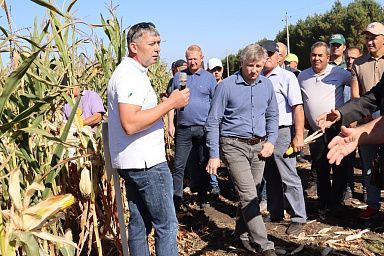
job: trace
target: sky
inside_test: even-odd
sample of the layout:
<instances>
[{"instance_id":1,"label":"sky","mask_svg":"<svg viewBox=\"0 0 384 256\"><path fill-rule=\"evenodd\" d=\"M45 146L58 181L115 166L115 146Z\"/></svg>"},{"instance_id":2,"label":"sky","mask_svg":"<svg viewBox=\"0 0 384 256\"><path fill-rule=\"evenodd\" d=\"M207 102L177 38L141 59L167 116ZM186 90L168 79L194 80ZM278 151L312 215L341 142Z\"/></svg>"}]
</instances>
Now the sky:
<instances>
[{"instance_id":1,"label":"sky","mask_svg":"<svg viewBox=\"0 0 384 256\"><path fill-rule=\"evenodd\" d=\"M169 65L174 61L184 57L186 48L192 44L197 44L202 48L205 62L210 58L215 57L222 59L228 54L236 54L242 48L263 38L274 39L279 31L285 30L285 20L286 12L289 24L294 24L299 20L316 13L320 14L330 10L336 0L312 0L300 1L278 0L271 1L243 0L232 1L226 0L205 0L183 1L159 0L114 0L113 4L116 8L117 17L123 18L123 28L142 21L150 21L155 24L161 35L161 59ZM13 30L21 29L20 33L26 32L23 28L32 27L35 16L40 21L44 18L46 9L29 0L5 0L11 12ZM100 13L106 18L110 15L107 8L110 4L110 0L78 0L72 9L73 15L89 23L100 24ZM70 0L51 0L61 9L69 4ZM4 12L0 8L0 26L8 27ZM345 7L352 0L342 0L341 2ZM100 28L95 31L96 35L104 36ZM384 5L384 0L379 0L380 4Z\"/></svg>"}]
</instances>

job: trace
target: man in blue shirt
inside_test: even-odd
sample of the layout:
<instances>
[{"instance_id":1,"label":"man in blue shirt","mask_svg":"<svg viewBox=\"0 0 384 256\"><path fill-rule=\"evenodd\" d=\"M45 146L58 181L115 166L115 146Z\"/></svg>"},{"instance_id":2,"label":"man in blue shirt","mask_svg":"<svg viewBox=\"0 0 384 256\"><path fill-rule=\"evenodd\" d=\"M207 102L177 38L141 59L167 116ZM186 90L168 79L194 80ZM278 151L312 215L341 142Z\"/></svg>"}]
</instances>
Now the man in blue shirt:
<instances>
[{"instance_id":1,"label":"man in blue shirt","mask_svg":"<svg viewBox=\"0 0 384 256\"><path fill-rule=\"evenodd\" d=\"M280 221L284 219L284 208L286 208L291 218L292 222L285 232L288 234L299 235L303 225L306 221L306 212L302 184L296 169L296 158L294 154L287 156L284 154L291 145L295 152L302 151L304 144L304 115L303 104L300 87L296 76L290 71L283 69L279 66L279 47L277 43L268 39L261 45L267 50L268 56L263 69L263 75L267 77L273 84L279 111L279 123L278 136L272 156L267 159L265 169L264 176L266 180L268 209L272 221Z\"/></svg>"},{"instance_id":2,"label":"man in blue shirt","mask_svg":"<svg viewBox=\"0 0 384 256\"><path fill-rule=\"evenodd\" d=\"M176 111L176 125L174 125L174 119L175 115L173 109L168 115L168 131L170 136L175 138L175 147L174 168L172 172L174 191L174 202L176 210L179 210L182 202L183 192L183 182L184 172L189 156L193 161L189 161L190 169L193 170L190 174L191 178L191 190L198 192L198 204L204 204L209 186L209 175L204 171L208 158L208 153L206 145L206 138L204 129L216 85L216 81L213 75L202 68L203 56L201 48L196 45L191 45L186 51L187 69L181 71L175 74L171 90L180 89L180 76L187 76L186 86L190 89L190 100L188 105Z\"/></svg>"},{"instance_id":3,"label":"man in blue shirt","mask_svg":"<svg viewBox=\"0 0 384 256\"><path fill-rule=\"evenodd\" d=\"M241 69L231 76L223 80L216 89L206 125L207 139L207 144L209 148L210 158L206 170L211 174L216 174L220 165L219 148L220 143L224 157L228 164L230 175L234 184L239 201L236 226L235 230L246 249L255 251L249 245L249 241L255 242L260 246L263 256L275 256L274 243L268 240L265 225L262 218L258 201L257 190L260 185L265 165L264 159L272 155L278 134L278 107L272 83L266 78L259 75L265 63L267 55L266 50L256 44L250 44L243 50L240 57Z\"/></svg>"}]
</instances>

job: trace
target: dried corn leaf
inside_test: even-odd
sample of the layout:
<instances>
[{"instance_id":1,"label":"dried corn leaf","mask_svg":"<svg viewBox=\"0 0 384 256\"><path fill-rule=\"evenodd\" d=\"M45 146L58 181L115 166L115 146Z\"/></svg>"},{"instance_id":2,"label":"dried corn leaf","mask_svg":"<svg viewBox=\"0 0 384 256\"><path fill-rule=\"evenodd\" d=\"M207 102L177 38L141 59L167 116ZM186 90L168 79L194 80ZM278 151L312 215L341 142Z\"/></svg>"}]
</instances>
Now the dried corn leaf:
<instances>
[{"instance_id":1,"label":"dried corn leaf","mask_svg":"<svg viewBox=\"0 0 384 256\"><path fill-rule=\"evenodd\" d=\"M329 232L332 228L324 228L322 229L316 233L320 234L325 234Z\"/></svg>"},{"instance_id":2,"label":"dried corn leaf","mask_svg":"<svg viewBox=\"0 0 384 256\"><path fill-rule=\"evenodd\" d=\"M367 229L365 229L356 234L347 236L345 239L345 241L350 241L358 239L360 239L363 234L368 232L371 230Z\"/></svg>"}]
</instances>

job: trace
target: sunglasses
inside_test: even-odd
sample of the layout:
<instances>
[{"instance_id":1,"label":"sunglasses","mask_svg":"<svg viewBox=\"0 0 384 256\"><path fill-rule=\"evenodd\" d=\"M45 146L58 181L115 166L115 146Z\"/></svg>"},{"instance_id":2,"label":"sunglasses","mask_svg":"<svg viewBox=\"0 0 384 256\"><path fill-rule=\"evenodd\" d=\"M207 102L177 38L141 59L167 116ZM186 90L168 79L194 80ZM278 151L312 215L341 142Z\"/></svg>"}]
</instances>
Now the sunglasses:
<instances>
[{"instance_id":1,"label":"sunglasses","mask_svg":"<svg viewBox=\"0 0 384 256\"><path fill-rule=\"evenodd\" d=\"M140 29L147 29L153 27L151 28L156 28L156 26L151 22L140 22L142 23L138 23L132 26L132 27L129 29L133 31L130 37L132 39L134 36L139 30Z\"/></svg>"},{"instance_id":2,"label":"sunglasses","mask_svg":"<svg viewBox=\"0 0 384 256\"><path fill-rule=\"evenodd\" d=\"M211 70L213 72L219 71L219 72L223 69L220 67L216 67Z\"/></svg>"}]
</instances>

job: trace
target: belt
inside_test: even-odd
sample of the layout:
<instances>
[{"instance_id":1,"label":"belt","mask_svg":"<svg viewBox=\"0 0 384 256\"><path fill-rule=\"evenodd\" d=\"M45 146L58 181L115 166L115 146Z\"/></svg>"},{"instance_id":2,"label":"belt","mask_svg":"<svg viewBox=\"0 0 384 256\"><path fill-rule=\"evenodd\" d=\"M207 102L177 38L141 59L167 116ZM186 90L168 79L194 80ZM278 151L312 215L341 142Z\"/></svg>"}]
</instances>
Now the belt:
<instances>
[{"instance_id":1,"label":"belt","mask_svg":"<svg viewBox=\"0 0 384 256\"><path fill-rule=\"evenodd\" d=\"M279 129L291 127L291 125L282 125L278 127Z\"/></svg>"},{"instance_id":2,"label":"belt","mask_svg":"<svg viewBox=\"0 0 384 256\"><path fill-rule=\"evenodd\" d=\"M265 137L252 137L247 139L243 138L235 137L227 137L244 143L245 143L249 145L254 145L259 143L265 140Z\"/></svg>"}]
</instances>

